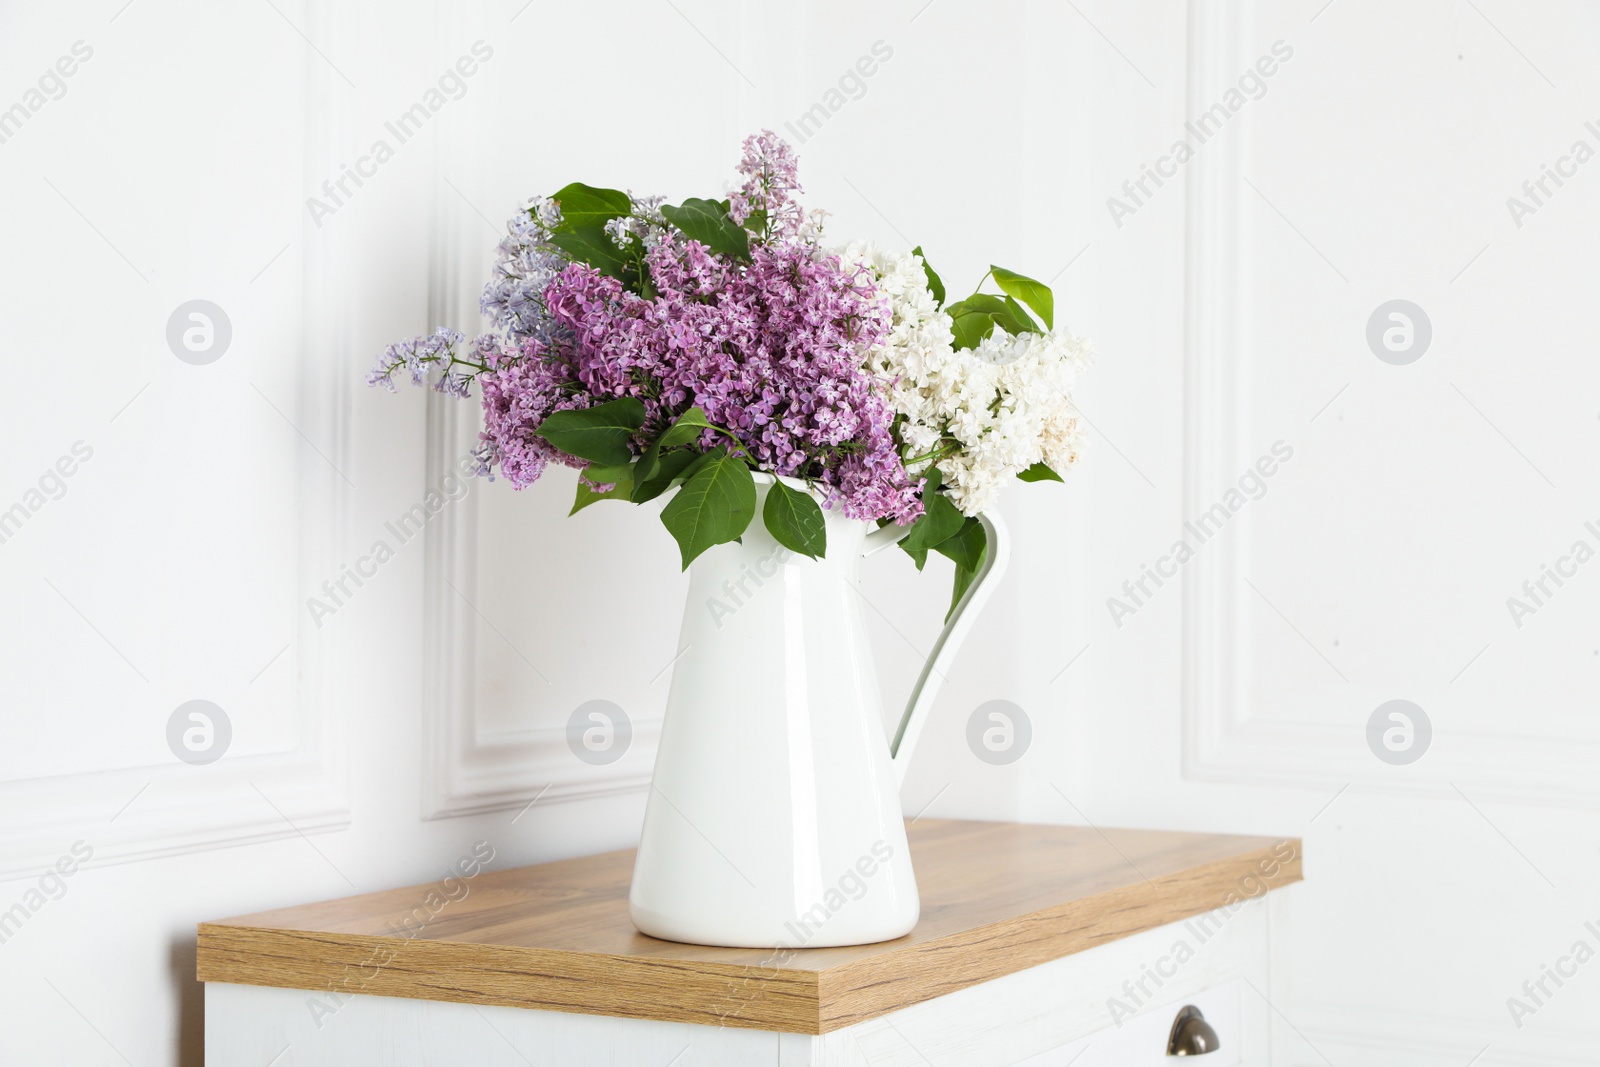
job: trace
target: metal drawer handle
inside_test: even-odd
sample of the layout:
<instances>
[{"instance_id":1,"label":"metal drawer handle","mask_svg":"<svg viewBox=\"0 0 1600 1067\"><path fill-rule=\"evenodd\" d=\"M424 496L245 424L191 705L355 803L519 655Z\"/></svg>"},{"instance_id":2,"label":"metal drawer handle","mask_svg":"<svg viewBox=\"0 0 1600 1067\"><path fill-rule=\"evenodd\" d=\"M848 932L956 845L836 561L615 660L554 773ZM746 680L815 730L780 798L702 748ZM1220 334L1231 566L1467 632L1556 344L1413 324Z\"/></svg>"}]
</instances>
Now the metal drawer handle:
<instances>
[{"instance_id":1,"label":"metal drawer handle","mask_svg":"<svg viewBox=\"0 0 1600 1067\"><path fill-rule=\"evenodd\" d=\"M1190 1005L1182 1008L1175 1019L1167 1048L1167 1055L1172 1056L1204 1055L1217 1050L1220 1046L1218 1036L1197 1007Z\"/></svg>"}]
</instances>

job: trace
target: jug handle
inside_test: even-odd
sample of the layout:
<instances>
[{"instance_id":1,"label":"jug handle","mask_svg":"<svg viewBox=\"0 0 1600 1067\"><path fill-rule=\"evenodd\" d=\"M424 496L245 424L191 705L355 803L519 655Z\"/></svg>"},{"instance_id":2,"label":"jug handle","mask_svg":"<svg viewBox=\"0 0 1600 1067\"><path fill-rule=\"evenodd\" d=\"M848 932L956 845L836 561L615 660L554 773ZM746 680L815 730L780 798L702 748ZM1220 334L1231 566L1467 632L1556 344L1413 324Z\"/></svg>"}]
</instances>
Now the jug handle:
<instances>
[{"instance_id":1,"label":"jug handle","mask_svg":"<svg viewBox=\"0 0 1600 1067\"><path fill-rule=\"evenodd\" d=\"M958 649L1009 564L1009 534L998 515L980 514L978 518L986 533L987 547L982 565L942 629L911 693L890 747L891 759L898 783L903 785L912 752L929 714L934 700ZM888 525L870 533L863 547L862 556L869 556L902 540L911 528Z\"/></svg>"}]
</instances>

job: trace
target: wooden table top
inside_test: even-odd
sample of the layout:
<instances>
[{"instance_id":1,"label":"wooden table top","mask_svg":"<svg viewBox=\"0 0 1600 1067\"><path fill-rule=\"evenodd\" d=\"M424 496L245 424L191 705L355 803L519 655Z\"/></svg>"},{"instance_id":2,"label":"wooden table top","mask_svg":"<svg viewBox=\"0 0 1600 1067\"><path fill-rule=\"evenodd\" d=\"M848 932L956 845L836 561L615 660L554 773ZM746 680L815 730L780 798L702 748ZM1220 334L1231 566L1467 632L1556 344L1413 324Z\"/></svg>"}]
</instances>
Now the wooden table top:
<instances>
[{"instance_id":1,"label":"wooden table top","mask_svg":"<svg viewBox=\"0 0 1600 1067\"><path fill-rule=\"evenodd\" d=\"M921 921L909 936L875 945L791 950L719 949L658 940L635 932L626 913L633 851L622 851L482 874L448 888L436 883L267 912L199 925L197 973L200 980L496 1005L819 1034L1251 897L1302 879L1300 839L924 819L907 828L922 901Z\"/></svg>"}]
</instances>

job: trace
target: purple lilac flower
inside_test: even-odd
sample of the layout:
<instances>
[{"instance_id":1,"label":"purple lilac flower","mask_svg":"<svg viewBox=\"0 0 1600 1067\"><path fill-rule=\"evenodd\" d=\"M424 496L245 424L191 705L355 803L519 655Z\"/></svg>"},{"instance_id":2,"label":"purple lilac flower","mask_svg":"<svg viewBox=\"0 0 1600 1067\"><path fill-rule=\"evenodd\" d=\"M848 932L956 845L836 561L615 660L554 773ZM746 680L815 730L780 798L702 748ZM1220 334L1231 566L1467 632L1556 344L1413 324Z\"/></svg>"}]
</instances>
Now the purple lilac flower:
<instances>
[{"instance_id":1,"label":"purple lilac flower","mask_svg":"<svg viewBox=\"0 0 1600 1067\"><path fill-rule=\"evenodd\" d=\"M922 510L916 487L902 466L891 431L892 413L860 354L882 339L888 324L886 310L865 269L845 270L836 257L820 257L809 247L792 241L754 247L750 266L737 271L693 241L667 237L646 258L658 295L647 301L587 265L570 265L551 283L544 296L551 318L571 331L571 371L584 392L598 401L624 396L638 397L646 408L645 439L651 438L691 404L702 407L711 422L734 432L756 468L814 479L826 487L829 502L851 517L911 520Z\"/></svg>"},{"instance_id":2,"label":"purple lilac flower","mask_svg":"<svg viewBox=\"0 0 1600 1067\"><path fill-rule=\"evenodd\" d=\"M765 210L767 214L767 233L776 236L791 236L797 232L803 220L802 208L792 195L801 191L797 175L797 159L791 146L768 129L751 136L743 143L743 157L737 171L746 177L745 185L729 196L729 213L735 222L742 224L754 211Z\"/></svg>"},{"instance_id":3,"label":"purple lilac flower","mask_svg":"<svg viewBox=\"0 0 1600 1067\"><path fill-rule=\"evenodd\" d=\"M390 347L368 381L393 389L392 375L404 367L420 385L434 365L444 371L435 388L464 396L474 376L481 386L484 426L476 456L482 475L498 469L516 489L532 484L552 461L581 468L585 462L558 450L534 432L547 416L631 395L644 403L647 421L632 446L636 454L692 404L702 408L711 422L731 432L753 467L812 480L825 489L828 505L851 517L908 523L921 514L920 481L906 474L892 432L893 415L882 387L866 369L864 353L887 333L890 314L866 267L847 268L801 237L795 156L788 145L769 131L746 140L740 170L747 181L730 199L730 214L741 222L757 210L767 212L763 238L753 241L748 265L724 259L667 227L659 215L660 198L632 198L636 219L610 228L613 241L643 240L654 296L646 299L586 264L572 262L548 241L560 209L548 199L535 199L512 223L481 306L504 336L483 335L459 358L460 335L447 330ZM708 430L700 447L729 443Z\"/></svg>"},{"instance_id":4,"label":"purple lilac flower","mask_svg":"<svg viewBox=\"0 0 1600 1067\"><path fill-rule=\"evenodd\" d=\"M538 479L550 461L581 469L587 462L557 449L534 431L553 412L586 408L604 400L579 389L564 355L534 339L515 345L503 345L491 335L480 338L486 369L477 379L481 389L484 424L478 458L485 467L496 468L516 488L524 488Z\"/></svg>"}]
</instances>

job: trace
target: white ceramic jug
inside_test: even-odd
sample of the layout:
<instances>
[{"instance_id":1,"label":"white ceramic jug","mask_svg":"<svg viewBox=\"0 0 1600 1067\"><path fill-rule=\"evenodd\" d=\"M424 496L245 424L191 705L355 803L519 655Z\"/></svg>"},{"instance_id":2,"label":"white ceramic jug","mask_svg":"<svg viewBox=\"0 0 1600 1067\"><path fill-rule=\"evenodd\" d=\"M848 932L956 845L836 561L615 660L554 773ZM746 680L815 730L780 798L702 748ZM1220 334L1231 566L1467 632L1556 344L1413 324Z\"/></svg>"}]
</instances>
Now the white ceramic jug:
<instances>
[{"instance_id":1,"label":"white ceramic jug","mask_svg":"<svg viewBox=\"0 0 1600 1067\"><path fill-rule=\"evenodd\" d=\"M908 531L826 513L827 555L818 561L787 551L769 535L759 518L772 478L758 474L756 516L740 542L716 546L695 560L629 901L632 920L641 932L673 941L736 947L817 947L881 942L909 933L919 917L919 899L907 846L899 790L911 751L958 645L1005 568L1009 553L1004 528L995 517L982 517L989 543L984 563L940 635L905 708L893 746L888 744L856 576L860 558L897 542Z\"/></svg>"}]
</instances>

